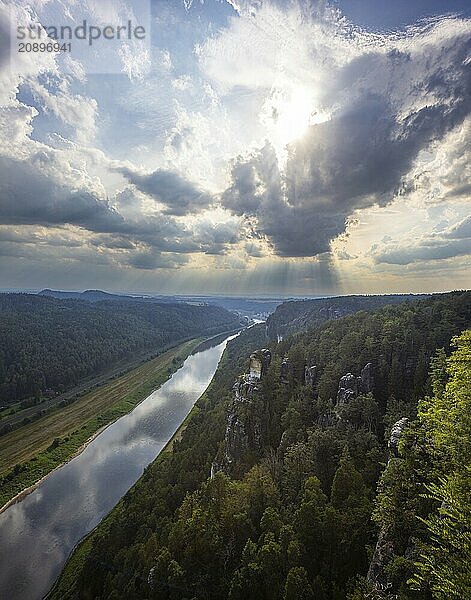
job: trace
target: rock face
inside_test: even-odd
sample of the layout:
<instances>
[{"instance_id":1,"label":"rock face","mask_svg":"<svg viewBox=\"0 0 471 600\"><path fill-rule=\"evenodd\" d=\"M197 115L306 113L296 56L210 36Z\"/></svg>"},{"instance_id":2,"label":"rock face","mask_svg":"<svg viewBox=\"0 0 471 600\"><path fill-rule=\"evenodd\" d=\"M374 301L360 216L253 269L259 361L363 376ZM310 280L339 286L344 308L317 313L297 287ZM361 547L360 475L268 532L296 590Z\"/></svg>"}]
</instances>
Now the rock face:
<instances>
[{"instance_id":1,"label":"rock face","mask_svg":"<svg viewBox=\"0 0 471 600\"><path fill-rule=\"evenodd\" d=\"M280 375L280 379L281 383L287 384L294 378L307 385L313 387L317 379L317 368L315 365L309 366L305 365L304 370L300 373L296 373L293 366L289 361L288 357L285 357L282 362L281 366Z\"/></svg>"},{"instance_id":2,"label":"rock face","mask_svg":"<svg viewBox=\"0 0 471 600\"><path fill-rule=\"evenodd\" d=\"M358 378L354 376L349 372L340 379L338 392L337 395L337 404L340 405L347 403L358 395Z\"/></svg>"},{"instance_id":3,"label":"rock face","mask_svg":"<svg viewBox=\"0 0 471 600\"><path fill-rule=\"evenodd\" d=\"M360 376L355 376L349 372L340 379L337 397L337 404L340 405L348 403L351 400L355 398L360 394L366 394L373 391L374 383L374 375L373 366L371 363L367 363L361 371Z\"/></svg>"},{"instance_id":4,"label":"rock face","mask_svg":"<svg viewBox=\"0 0 471 600\"><path fill-rule=\"evenodd\" d=\"M361 382L360 384L361 392L365 394L369 393L373 391L374 383L374 371L372 363L368 362L362 370L360 376Z\"/></svg>"},{"instance_id":5,"label":"rock face","mask_svg":"<svg viewBox=\"0 0 471 600\"><path fill-rule=\"evenodd\" d=\"M218 471L223 471L231 475L233 464L239 462L246 452L259 450L261 446L261 423L254 410L254 406L261 400L260 381L265 376L271 360L271 354L269 350L263 349L252 354L250 360L249 373L240 376L236 381L233 387L233 399L228 409L225 435L222 448L213 462L211 469L211 477Z\"/></svg>"},{"instance_id":6,"label":"rock face","mask_svg":"<svg viewBox=\"0 0 471 600\"><path fill-rule=\"evenodd\" d=\"M154 583L155 573L156 567L155 566L151 568L148 574L147 581L147 583L151 589L154 587Z\"/></svg>"},{"instance_id":7,"label":"rock face","mask_svg":"<svg viewBox=\"0 0 471 600\"><path fill-rule=\"evenodd\" d=\"M305 366L304 376L305 384L311 387L313 387L316 381L317 377L317 366L313 365L314 366Z\"/></svg>"},{"instance_id":8,"label":"rock face","mask_svg":"<svg viewBox=\"0 0 471 600\"><path fill-rule=\"evenodd\" d=\"M376 589L381 590L385 590L392 586L387 580L387 577L385 573L385 567L393 557L394 553L394 546L392 542L387 540L383 530L379 534L378 539L371 561L367 575L367 581L375 586Z\"/></svg>"},{"instance_id":9,"label":"rock face","mask_svg":"<svg viewBox=\"0 0 471 600\"><path fill-rule=\"evenodd\" d=\"M253 380L250 375L243 375L236 382L233 389L235 393L234 399L228 412L225 440L226 457L229 463L239 459L245 450L258 448L260 444L260 425L257 421L250 418L250 406L259 394L259 387Z\"/></svg>"},{"instance_id":10,"label":"rock face","mask_svg":"<svg viewBox=\"0 0 471 600\"><path fill-rule=\"evenodd\" d=\"M256 380L260 380L266 373L271 361L271 352L267 349L263 349L253 353L250 357L250 367L249 374L250 378Z\"/></svg>"},{"instance_id":11,"label":"rock face","mask_svg":"<svg viewBox=\"0 0 471 600\"><path fill-rule=\"evenodd\" d=\"M280 377L280 381L285 384L288 384L293 372L292 366L289 361L287 357L285 357L282 362L281 366Z\"/></svg>"},{"instance_id":12,"label":"rock face","mask_svg":"<svg viewBox=\"0 0 471 600\"><path fill-rule=\"evenodd\" d=\"M386 568L394 556L394 552L395 548L393 539L388 539L387 532L381 529L378 538L369 568L367 576L367 581L372 584L378 592L392 589L392 583L387 581ZM398 448L399 442L403 432L409 421L407 417L402 417L393 426L388 444L391 454L386 470L392 460L404 460L399 457Z\"/></svg>"},{"instance_id":13,"label":"rock face","mask_svg":"<svg viewBox=\"0 0 471 600\"><path fill-rule=\"evenodd\" d=\"M404 429L407 425L409 421L408 417L404 417L399 420L393 425L388 443L388 447L394 456L397 457L399 456L398 448L400 439Z\"/></svg>"}]
</instances>

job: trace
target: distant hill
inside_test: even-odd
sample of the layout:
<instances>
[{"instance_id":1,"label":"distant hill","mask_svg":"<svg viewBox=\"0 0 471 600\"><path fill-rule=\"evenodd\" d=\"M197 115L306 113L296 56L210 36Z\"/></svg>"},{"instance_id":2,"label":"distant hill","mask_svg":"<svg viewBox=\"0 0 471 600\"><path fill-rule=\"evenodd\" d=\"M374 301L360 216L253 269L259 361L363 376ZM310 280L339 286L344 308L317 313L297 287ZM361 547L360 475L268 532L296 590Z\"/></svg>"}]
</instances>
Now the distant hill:
<instances>
[{"instance_id":1,"label":"distant hill","mask_svg":"<svg viewBox=\"0 0 471 600\"><path fill-rule=\"evenodd\" d=\"M236 311L241 314L252 316L266 317L276 309L285 300L280 298L255 298L243 297L205 296L193 297L191 301L196 301L219 306L231 311Z\"/></svg>"},{"instance_id":2,"label":"distant hill","mask_svg":"<svg viewBox=\"0 0 471 600\"><path fill-rule=\"evenodd\" d=\"M161 303L153 302L146 303L132 302L97 290L83 293L95 299L91 301L73 298L55 298L48 294L0 294L0 405L6 405L22 399L63 392L90 376L99 375L118 362L148 353L157 354L167 348L187 339L234 329L240 325L238 316L218 306Z\"/></svg>"},{"instance_id":3,"label":"distant hill","mask_svg":"<svg viewBox=\"0 0 471 600\"><path fill-rule=\"evenodd\" d=\"M104 300L122 301L129 301L145 303L164 303L209 304L222 307L230 311L235 311L243 315L265 317L276 309L285 299L275 297L273 298L257 298L224 296L184 295L157 296L143 295L133 295L110 293L99 290L73 291L65 291L44 289L37 294L60 299L76 299L85 300L91 302L96 302Z\"/></svg>"},{"instance_id":4,"label":"distant hill","mask_svg":"<svg viewBox=\"0 0 471 600\"><path fill-rule=\"evenodd\" d=\"M135 296L137 297L121 294L117 294L106 292L99 290L86 290L82 292L74 291L64 291L47 289L43 289L37 294L39 295L51 297L59 299L77 299L86 300L90 302L95 302L103 300L116 300L120 301L127 300L135 300L137 301L150 300L157 301L154 299L142 296Z\"/></svg>"}]
</instances>

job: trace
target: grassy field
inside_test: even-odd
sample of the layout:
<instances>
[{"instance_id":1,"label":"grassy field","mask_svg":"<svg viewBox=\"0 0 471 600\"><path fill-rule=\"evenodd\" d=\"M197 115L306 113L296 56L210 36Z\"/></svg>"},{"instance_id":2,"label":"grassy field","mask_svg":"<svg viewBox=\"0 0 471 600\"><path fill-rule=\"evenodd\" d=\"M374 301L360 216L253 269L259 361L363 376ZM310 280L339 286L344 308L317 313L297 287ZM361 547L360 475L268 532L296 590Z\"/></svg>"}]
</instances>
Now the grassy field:
<instances>
[{"instance_id":1,"label":"grassy field","mask_svg":"<svg viewBox=\"0 0 471 600\"><path fill-rule=\"evenodd\" d=\"M128 412L137 404L154 390L162 385L201 341L200 339L186 342L176 347L86 394L68 406L57 410L0 438L0 507L24 489L34 484L56 467L73 456L96 431Z\"/></svg>"}]
</instances>

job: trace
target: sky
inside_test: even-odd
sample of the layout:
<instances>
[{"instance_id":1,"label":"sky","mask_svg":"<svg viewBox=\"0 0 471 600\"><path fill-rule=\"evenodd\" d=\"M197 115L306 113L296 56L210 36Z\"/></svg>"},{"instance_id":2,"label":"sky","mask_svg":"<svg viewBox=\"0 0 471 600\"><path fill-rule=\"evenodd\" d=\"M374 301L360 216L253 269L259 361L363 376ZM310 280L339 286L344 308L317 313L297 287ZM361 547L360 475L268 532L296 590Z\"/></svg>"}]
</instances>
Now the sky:
<instances>
[{"instance_id":1,"label":"sky","mask_svg":"<svg viewBox=\"0 0 471 600\"><path fill-rule=\"evenodd\" d=\"M283 0L13 0L0 3L0 289L97 289L146 293L279 295L428 292L471 288L471 55L471 6L463 0ZM85 20L96 27L132 21L145 27L145 40L73 42L73 52L18 52L17 27L81 24Z\"/></svg>"}]
</instances>

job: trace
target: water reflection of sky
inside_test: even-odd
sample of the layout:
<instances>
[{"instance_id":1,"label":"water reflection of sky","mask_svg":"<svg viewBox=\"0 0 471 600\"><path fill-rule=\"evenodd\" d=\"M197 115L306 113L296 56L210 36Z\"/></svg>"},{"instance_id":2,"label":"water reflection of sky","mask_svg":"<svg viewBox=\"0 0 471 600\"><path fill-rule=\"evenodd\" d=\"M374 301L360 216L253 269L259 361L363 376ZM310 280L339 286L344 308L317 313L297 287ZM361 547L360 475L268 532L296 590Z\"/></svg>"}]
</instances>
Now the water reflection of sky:
<instances>
[{"instance_id":1,"label":"water reflection of sky","mask_svg":"<svg viewBox=\"0 0 471 600\"><path fill-rule=\"evenodd\" d=\"M141 475L145 467L154 459L176 430L195 402L210 382L226 343L224 342L214 347L190 356L172 378L131 412L103 431L81 454L48 477L35 491L0 515L0 597L10 600L33 600L41 598L49 589L74 545L102 519Z\"/></svg>"}]
</instances>

